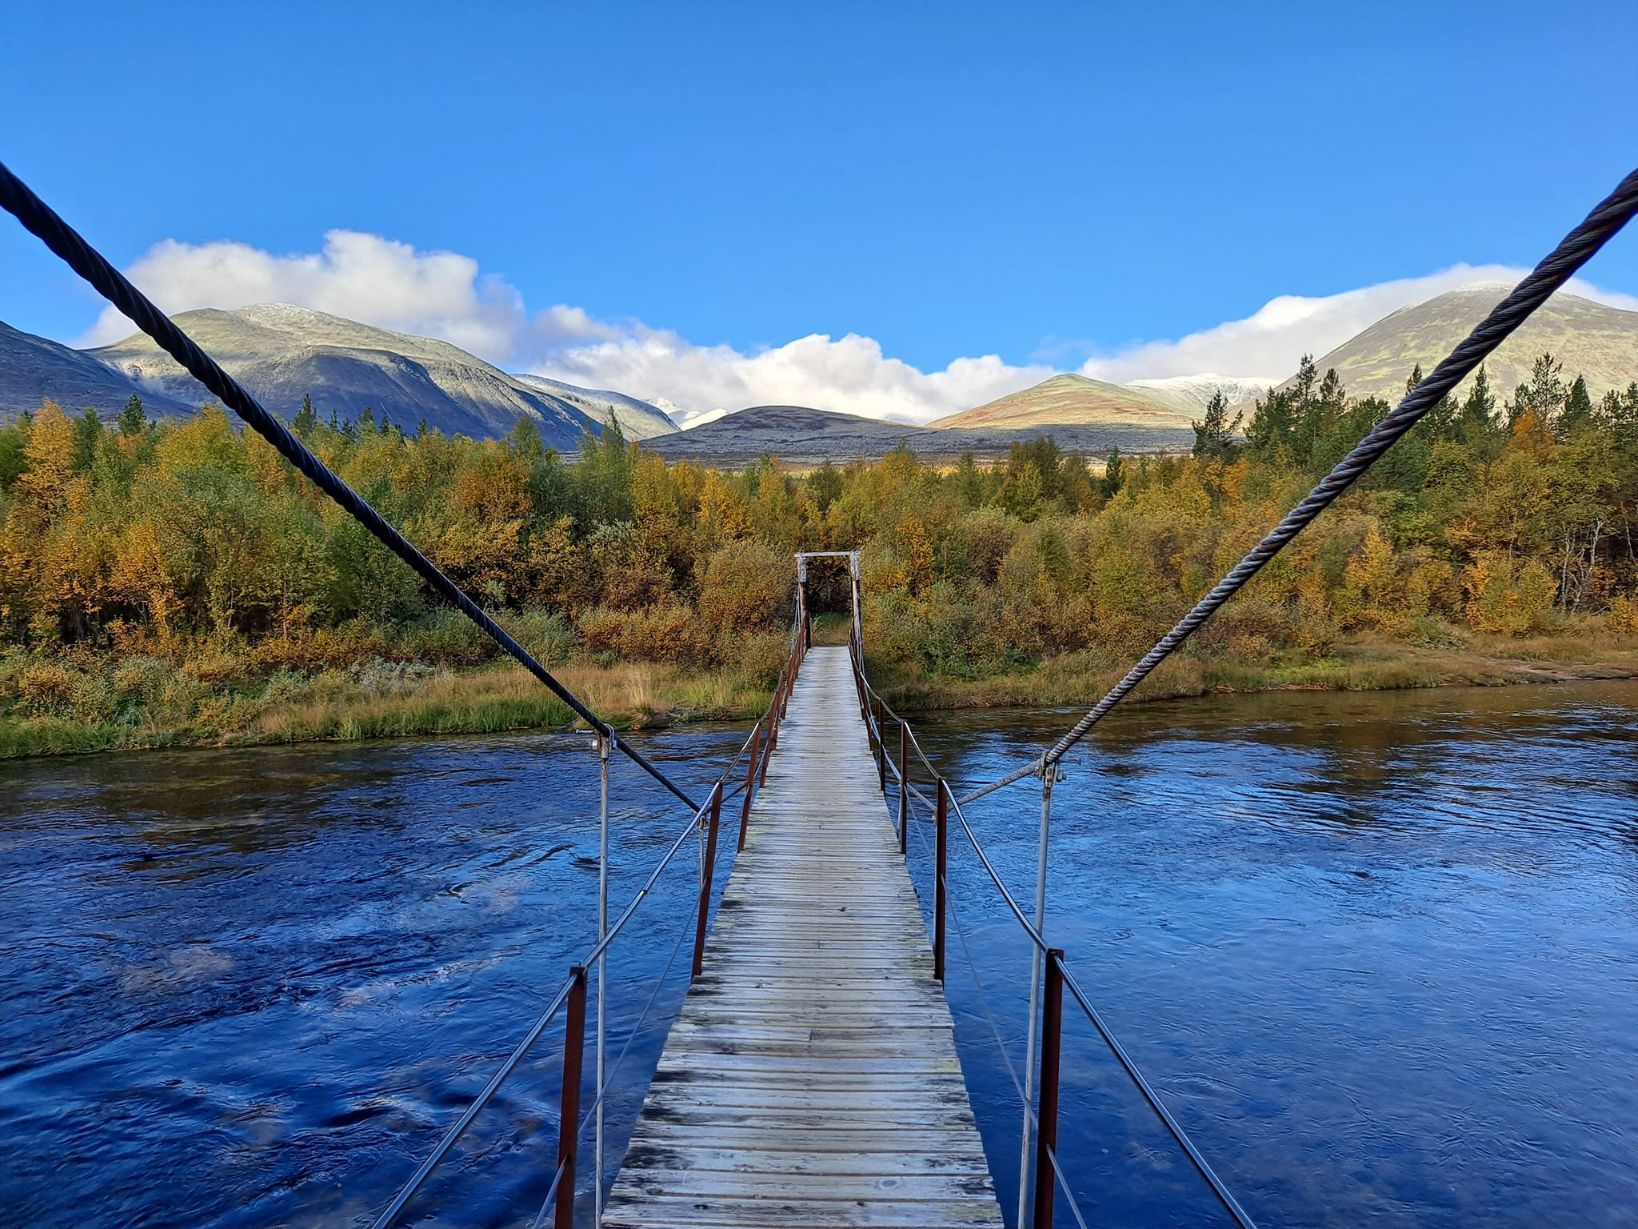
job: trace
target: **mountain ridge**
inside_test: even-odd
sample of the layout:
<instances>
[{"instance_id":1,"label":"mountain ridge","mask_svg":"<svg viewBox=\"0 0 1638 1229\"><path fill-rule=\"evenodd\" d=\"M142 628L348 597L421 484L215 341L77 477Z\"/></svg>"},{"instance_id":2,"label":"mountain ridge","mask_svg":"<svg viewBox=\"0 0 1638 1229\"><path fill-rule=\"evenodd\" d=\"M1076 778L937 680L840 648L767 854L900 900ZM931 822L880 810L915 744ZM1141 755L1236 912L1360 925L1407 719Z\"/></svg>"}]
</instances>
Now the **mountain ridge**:
<instances>
[{"instance_id":1,"label":"mountain ridge","mask_svg":"<svg viewBox=\"0 0 1638 1229\"><path fill-rule=\"evenodd\" d=\"M1033 386L958 413L937 418L928 424L933 429L970 428L1021 428L1068 425L1095 426L1129 425L1160 429L1187 429L1190 416L1156 394L1071 373L1059 373Z\"/></svg>"},{"instance_id":2,"label":"mountain ridge","mask_svg":"<svg viewBox=\"0 0 1638 1229\"><path fill-rule=\"evenodd\" d=\"M1351 397L1377 396L1394 403L1404 395L1406 382L1418 364L1426 374L1467 336L1512 287L1501 283L1481 283L1445 293L1390 313L1315 360L1319 372L1334 368ZM1628 311L1561 291L1553 296L1515 331L1485 362L1486 375L1497 399L1506 399L1519 384L1529 381L1534 360L1547 351L1562 363L1566 381L1583 375L1594 401L1611 388L1622 389L1638 377L1638 311ZM1292 382L1289 377L1277 386L1284 389ZM1458 397L1471 378L1458 387Z\"/></svg>"},{"instance_id":3,"label":"mountain ridge","mask_svg":"<svg viewBox=\"0 0 1638 1229\"><path fill-rule=\"evenodd\" d=\"M321 413L356 419L366 409L409 430L423 421L438 430L484 438L503 436L523 420L534 422L547 445L574 451L585 431L598 432L616 414L627 438L644 438L678 429L663 409L617 391L585 389L537 375L512 375L446 341L393 331L291 304L262 304L236 309L196 309L174 317L203 348L274 413L291 421L309 394ZM188 416L214 397L140 332L110 345L79 350L0 324L0 415L16 416L50 398L72 409L89 403L112 414L135 392L155 417Z\"/></svg>"}]
</instances>

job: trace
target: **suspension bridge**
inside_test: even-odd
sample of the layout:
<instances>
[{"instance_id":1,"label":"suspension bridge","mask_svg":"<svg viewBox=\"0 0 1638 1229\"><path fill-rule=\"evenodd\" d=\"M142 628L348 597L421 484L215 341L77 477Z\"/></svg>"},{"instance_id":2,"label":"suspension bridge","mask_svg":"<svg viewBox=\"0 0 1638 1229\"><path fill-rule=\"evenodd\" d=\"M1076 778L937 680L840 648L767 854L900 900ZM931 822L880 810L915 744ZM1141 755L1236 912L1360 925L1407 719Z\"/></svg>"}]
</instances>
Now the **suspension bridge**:
<instances>
[{"instance_id":1,"label":"suspension bridge","mask_svg":"<svg viewBox=\"0 0 1638 1229\"><path fill-rule=\"evenodd\" d=\"M562 1027L556 1160L532 1224L772 1229L776 1226L1029 1226L1046 1229L1065 1215L1085 1226L1073 1173L1056 1154L1064 1013L1080 1011L1233 1224L1255 1224L1120 1042L1043 928L1052 789L1063 756L1575 273L1638 212L1638 171L1626 177L1500 304L1059 740L999 778L959 797L922 752L911 725L884 703L868 681L858 554L838 551L850 568L848 645L814 646L806 570L815 554L798 555L790 648L769 708L701 802L600 719L470 596L317 457L10 170L0 163L0 204L290 462L563 701L596 734L603 786L598 938L567 973L511 1053L374 1218L374 1229L402 1224L432 1177L550 1028ZM1014 1076L1021 1106L1019 1183L1003 1208L975 1122L943 992L951 907L948 869L952 843L967 848L1032 949L1026 1063ZM604 958L660 880L691 844L699 853L698 905L679 925L678 949L692 936L692 979L615 1179L606 1185L605 1104L615 1068L606 1055ZM609 767L617 753L662 784L689 816L634 898L611 921L607 900ZM1014 899L966 818L964 805L1029 777L1039 781L1039 852L1033 909ZM926 928L905 864L913 809L934 828L931 925ZM719 898L712 900L725 817L735 829L735 863ZM592 1042L591 1107L583 1109L588 1033ZM593 1165L581 1166L582 1138L591 1131ZM596 1010L588 1027L588 992L596 985Z\"/></svg>"}]
</instances>

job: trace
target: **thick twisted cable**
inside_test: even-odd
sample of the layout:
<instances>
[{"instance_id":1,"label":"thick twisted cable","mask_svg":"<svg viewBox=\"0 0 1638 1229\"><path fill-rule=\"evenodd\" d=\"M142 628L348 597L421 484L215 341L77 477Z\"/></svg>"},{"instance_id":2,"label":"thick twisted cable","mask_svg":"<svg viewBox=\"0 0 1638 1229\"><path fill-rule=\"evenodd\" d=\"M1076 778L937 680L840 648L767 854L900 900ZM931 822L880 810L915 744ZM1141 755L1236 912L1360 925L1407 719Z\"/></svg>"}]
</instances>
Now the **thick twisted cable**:
<instances>
[{"instance_id":1,"label":"thick twisted cable","mask_svg":"<svg viewBox=\"0 0 1638 1229\"><path fill-rule=\"evenodd\" d=\"M1114 686L1070 730L1035 761L961 797L967 803L1025 777L1042 773L1071 749L1085 734L1213 615L1271 559L1353 483L1432 408L1469 374L1638 213L1638 172L1633 171L1543 259L1456 349L1407 395L1395 410L1381 420L1328 475Z\"/></svg>"},{"instance_id":2,"label":"thick twisted cable","mask_svg":"<svg viewBox=\"0 0 1638 1229\"><path fill-rule=\"evenodd\" d=\"M0 203L51 250L333 500L408 565L435 591L453 605L593 728L686 805L697 812L698 804L646 757L627 744L504 629L485 610L301 442L79 234L0 161Z\"/></svg>"}]
</instances>

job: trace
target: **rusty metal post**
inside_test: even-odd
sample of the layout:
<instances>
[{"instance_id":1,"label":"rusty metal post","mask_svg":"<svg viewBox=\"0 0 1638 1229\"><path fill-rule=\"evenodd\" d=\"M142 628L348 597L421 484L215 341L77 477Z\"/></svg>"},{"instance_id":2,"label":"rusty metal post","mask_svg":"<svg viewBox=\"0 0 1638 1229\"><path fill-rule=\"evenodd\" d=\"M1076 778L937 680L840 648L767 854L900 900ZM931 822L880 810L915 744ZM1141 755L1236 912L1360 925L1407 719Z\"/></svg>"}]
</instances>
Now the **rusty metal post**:
<instances>
[{"instance_id":1,"label":"rusty metal post","mask_svg":"<svg viewBox=\"0 0 1638 1229\"><path fill-rule=\"evenodd\" d=\"M876 731L876 743L875 747L880 789L885 795L887 778L887 753L885 744L882 738L882 722L885 718L885 705L880 713L874 714L876 718L873 723Z\"/></svg>"},{"instance_id":2,"label":"rusty metal post","mask_svg":"<svg viewBox=\"0 0 1638 1229\"><path fill-rule=\"evenodd\" d=\"M737 844L737 850L744 850L757 770L757 761L761 746L762 728L760 722L754 731L750 751L748 770L744 786L744 795Z\"/></svg>"},{"instance_id":3,"label":"rusty metal post","mask_svg":"<svg viewBox=\"0 0 1638 1229\"><path fill-rule=\"evenodd\" d=\"M909 785L908 770L909 735L907 722L900 720L899 759L899 803L898 807L899 851L902 855L907 855L908 811Z\"/></svg>"},{"instance_id":4,"label":"rusty metal post","mask_svg":"<svg viewBox=\"0 0 1638 1229\"><path fill-rule=\"evenodd\" d=\"M1064 980L1062 968L1063 949L1049 948L1046 954L1046 974L1042 1021L1042 1039L1040 1057L1038 1119L1034 1182L1033 1229L1051 1229L1055 1191L1053 1155L1056 1146L1059 1105L1060 1061Z\"/></svg>"},{"instance_id":5,"label":"rusty metal post","mask_svg":"<svg viewBox=\"0 0 1638 1229\"><path fill-rule=\"evenodd\" d=\"M575 1167L579 1129L579 1107L583 1069L587 979L585 967L575 966L570 970L573 981L567 1005L559 1129L558 1164L562 1172L556 1196L554 1229L573 1229L576 1175Z\"/></svg>"},{"instance_id":6,"label":"rusty metal post","mask_svg":"<svg viewBox=\"0 0 1638 1229\"><path fill-rule=\"evenodd\" d=\"M948 816L949 790L945 781L939 777L937 788L935 856L935 907L933 955L935 979L943 983L945 973L946 918L947 898L946 874L948 843Z\"/></svg>"},{"instance_id":7,"label":"rusty metal post","mask_svg":"<svg viewBox=\"0 0 1638 1229\"><path fill-rule=\"evenodd\" d=\"M761 762L758 777L758 789L762 788L765 784L767 771L773 749L777 741L778 721L777 703L775 707L769 714L769 734L763 741Z\"/></svg>"},{"instance_id":8,"label":"rusty metal post","mask_svg":"<svg viewBox=\"0 0 1638 1229\"><path fill-rule=\"evenodd\" d=\"M711 797L708 827L703 863L691 976L696 979L702 972L703 954L707 930L708 910L713 877L722 799L722 783L719 779L713 788Z\"/></svg>"}]
</instances>

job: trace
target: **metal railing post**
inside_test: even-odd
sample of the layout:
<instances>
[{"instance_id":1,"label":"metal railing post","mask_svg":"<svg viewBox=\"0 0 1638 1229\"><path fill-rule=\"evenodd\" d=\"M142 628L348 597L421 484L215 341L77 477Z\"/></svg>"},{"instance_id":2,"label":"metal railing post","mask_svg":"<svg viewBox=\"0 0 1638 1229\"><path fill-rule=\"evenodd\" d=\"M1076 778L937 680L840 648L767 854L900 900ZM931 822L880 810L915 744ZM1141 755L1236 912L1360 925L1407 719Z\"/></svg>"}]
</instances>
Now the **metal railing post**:
<instances>
[{"instance_id":1,"label":"metal railing post","mask_svg":"<svg viewBox=\"0 0 1638 1229\"><path fill-rule=\"evenodd\" d=\"M1040 1056L1038 1117L1034 1181L1033 1229L1051 1229L1055 1191L1053 1155L1057 1141L1064 978L1061 964L1064 954L1063 949L1051 948L1046 953L1046 976L1042 1015L1042 1040Z\"/></svg>"},{"instance_id":2,"label":"metal railing post","mask_svg":"<svg viewBox=\"0 0 1638 1229\"><path fill-rule=\"evenodd\" d=\"M760 722L753 733L746 779L744 786L744 795L737 844L737 850L744 850L758 766L757 762L761 747L762 727Z\"/></svg>"},{"instance_id":3,"label":"metal railing post","mask_svg":"<svg viewBox=\"0 0 1638 1229\"><path fill-rule=\"evenodd\" d=\"M876 775L881 781L881 791L888 792L888 743L881 741L881 719L879 715L875 722L876 730Z\"/></svg>"},{"instance_id":4,"label":"metal railing post","mask_svg":"<svg viewBox=\"0 0 1638 1229\"><path fill-rule=\"evenodd\" d=\"M765 786L767 770L777 738L778 718L777 708L769 714L769 735L763 739L761 751L761 760L757 780L758 788Z\"/></svg>"},{"instance_id":5,"label":"metal railing post","mask_svg":"<svg viewBox=\"0 0 1638 1229\"><path fill-rule=\"evenodd\" d=\"M711 798L707 837L703 860L691 977L696 978L702 973L703 953L707 931L708 909L713 877L722 799L722 783L720 779L714 786Z\"/></svg>"},{"instance_id":6,"label":"metal railing post","mask_svg":"<svg viewBox=\"0 0 1638 1229\"><path fill-rule=\"evenodd\" d=\"M899 757L899 802L898 806L899 852L903 855L907 855L908 815L908 800L909 794L908 767L909 735L907 722L901 719L900 724Z\"/></svg>"},{"instance_id":7,"label":"metal railing post","mask_svg":"<svg viewBox=\"0 0 1638 1229\"><path fill-rule=\"evenodd\" d=\"M579 1130L579 1107L583 1069L586 1004L586 970L582 965L571 968L573 983L567 1004L558 1150L558 1165L562 1172L556 1196L554 1229L573 1229L576 1175L575 1168Z\"/></svg>"},{"instance_id":8,"label":"metal railing post","mask_svg":"<svg viewBox=\"0 0 1638 1229\"><path fill-rule=\"evenodd\" d=\"M946 874L948 845L948 817L949 787L941 777L937 787L935 859L935 905L933 954L935 979L943 983L945 975L946 918L947 898Z\"/></svg>"}]
</instances>

